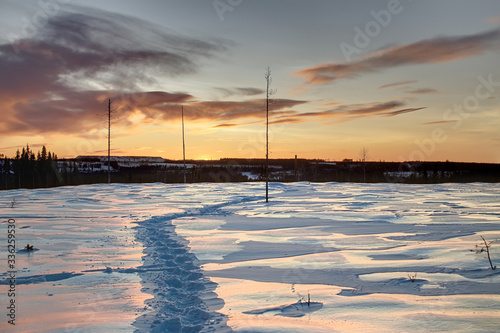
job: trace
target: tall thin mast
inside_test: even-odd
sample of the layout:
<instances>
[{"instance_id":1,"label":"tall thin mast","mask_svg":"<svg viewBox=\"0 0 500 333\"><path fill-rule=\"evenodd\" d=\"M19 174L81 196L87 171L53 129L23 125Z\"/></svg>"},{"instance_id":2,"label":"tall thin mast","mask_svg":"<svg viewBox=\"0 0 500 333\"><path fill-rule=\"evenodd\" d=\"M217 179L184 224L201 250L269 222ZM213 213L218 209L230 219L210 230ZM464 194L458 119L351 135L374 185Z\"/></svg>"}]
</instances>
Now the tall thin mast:
<instances>
[{"instance_id":1,"label":"tall thin mast","mask_svg":"<svg viewBox=\"0 0 500 333\"><path fill-rule=\"evenodd\" d=\"M271 75L271 71L269 67L267 67L265 75L266 81L266 164L265 168L266 188L266 203L270 202L269 201L269 195L268 197L269 189L268 191L269 183L269 99L270 91Z\"/></svg>"},{"instance_id":2,"label":"tall thin mast","mask_svg":"<svg viewBox=\"0 0 500 333\"><path fill-rule=\"evenodd\" d=\"M111 101L109 98L108 103L108 185L111 181L110 172L110 136L111 118Z\"/></svg>"},{"instance_id":3,"label":"tall thin mast","mask_svg":"<svg viewBox=\"0 0 500 333\"><path fill-rule=\"evenodd\" d=\"M268 160L269 152L269 77L267 82L266 97L266 167L265 171L266 177L266 203L270 202L269 201L268 196L269 171L269 158Z\"/></svg>"},{"instance_id":4,"label":"tall thin mast","mask_svg":"<svg viewBox=\"0 0 500 333\"><path fill-rule=\"evenodd\" d=\"M185 148L185 143L184 126L184 120L183 105L181 110L182 116L182 131L183 149L183 153L184 171L184 183L186 183L186 165Z\"/></svg>"}]
</instances>

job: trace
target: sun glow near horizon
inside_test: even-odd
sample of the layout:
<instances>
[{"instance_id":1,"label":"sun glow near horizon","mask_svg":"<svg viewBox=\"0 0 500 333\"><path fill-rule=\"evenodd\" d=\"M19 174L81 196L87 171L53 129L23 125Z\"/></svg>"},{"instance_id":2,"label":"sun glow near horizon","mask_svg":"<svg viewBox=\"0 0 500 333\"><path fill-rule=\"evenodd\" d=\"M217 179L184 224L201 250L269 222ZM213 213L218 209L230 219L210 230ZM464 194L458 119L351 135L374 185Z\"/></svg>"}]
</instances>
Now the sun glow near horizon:
<instances>
[{"instance_id":1,"label":"sun glow near horizon","mask_svg":"<svg viewBox=\"0 0 500 333\"><path fill-rule=\"evenodd\" d=\"M277 89L270 112L270 158L283 158L358 159L360 150L366 146L371 160L448 160L468 162L500 162L500 110L498 102L500 77L496 54L500 46L500 31L497 18L500 14L500 3L475 4L464 1L443 0L438 8L429 2L401 2L395 15L382 28L374 15L389 11L388 2L380 0L355 4L331 2L311 5L305 13L300 2L273 1L264 7L258 2L247 3L220 17L211 5L201 1L180 4L171 0L145 7L130 1L121 2L119 14L110 5L102 2L77 0L48 15L46 24L38 26L34 34L25 35L21 23L44 9L34 0L22 2L6 0L8 7L0 12L3 36L9 43L0 44L0 75L11 78L0 85L1 105L4 116L1 121L0 153L11 157L28 142L33 148L45 145L62 157L103 153L107 148L105 125L106 101L111 97L116 107L112 123L112 155L148 155L174 159L182 159L180 116L184 106L187 157L192 159L257 158L264 156L265 88L264 69L269 66L272 72L272 89ZM357 48L347 60L344 51L347 44ZM433 12L422 27L421 16ZM367 27L378 27L377 33L363 31ZM436 130L444 133L436 141ZM295 24L298 19L307 23L299 26ZM255 50L265 50L266 57Z\"/></svg>"}]
</instances>

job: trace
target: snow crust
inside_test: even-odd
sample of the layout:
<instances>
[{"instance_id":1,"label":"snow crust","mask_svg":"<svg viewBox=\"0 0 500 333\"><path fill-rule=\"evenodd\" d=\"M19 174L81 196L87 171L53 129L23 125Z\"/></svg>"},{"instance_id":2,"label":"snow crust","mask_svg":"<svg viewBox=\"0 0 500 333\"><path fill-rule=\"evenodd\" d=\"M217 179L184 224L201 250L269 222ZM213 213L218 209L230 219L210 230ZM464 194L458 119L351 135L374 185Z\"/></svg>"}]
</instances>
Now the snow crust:
<instances>
[{"instance_id":1,"label":"snow crust","mask_svg":"<svg viewBox=\"0 0 500 333\"><path fill-rule=\"evenodd\" d=\"M241 183L237 184L134 184L90 185L47 189L0 191L1 220L0 231L6 245L8 219L16 219L16 262L16 328L11 327L5 318L0 321L0 331L13 332L367 332L496 332L500 324L500 270L492 270L484 254L472 252L483 237L492 243L491 252L493 263L499 265L500 211L500 185L479 183L430 185L309 183L271 184L270 204L264 203L262 183ZM9 300L7 296L6 250L0 280L0 304L3 309ZM34 245L37 251L29 252L21 250L28 243ZM10 208L13 198L17 204Z\"/></svg>"}]
</instances>

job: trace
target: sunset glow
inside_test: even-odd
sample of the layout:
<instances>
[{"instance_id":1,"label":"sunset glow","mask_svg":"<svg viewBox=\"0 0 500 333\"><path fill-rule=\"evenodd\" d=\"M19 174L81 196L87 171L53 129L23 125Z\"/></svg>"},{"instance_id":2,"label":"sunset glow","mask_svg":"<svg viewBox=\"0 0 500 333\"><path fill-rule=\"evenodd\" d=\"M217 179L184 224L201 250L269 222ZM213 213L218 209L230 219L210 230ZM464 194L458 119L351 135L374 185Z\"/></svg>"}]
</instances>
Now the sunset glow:
<instances>
[{"instance_id":1,"label":"sunset glow","mask_svg":"<svg viewBox=\"0 0 500 333\"><path fill-rule=\"evenodd\" d=\"M6 0L0 4L0 130L0 154L10 157L27 142L35 152L44 145L61 158L82 155L103 155L107 153L107 100L111 99L114 112L112 123L112 155L156 156L182 160L181 109L184 105L187 158L201 160L228 158L263 158L265 154L265 67L270 66L272 73L272 88L276 90L270 114L270 158L319 158L328 160L359 159L361 148L366 147L371 161L439 160L500 163L500 70L498 59L500 44L500 3L492 1L420 1L398 0L309 2L305 1L234 1L221 7L216 1L152 1L146 6L136 1L33 1Z\"/></svg>"}]
</instances>

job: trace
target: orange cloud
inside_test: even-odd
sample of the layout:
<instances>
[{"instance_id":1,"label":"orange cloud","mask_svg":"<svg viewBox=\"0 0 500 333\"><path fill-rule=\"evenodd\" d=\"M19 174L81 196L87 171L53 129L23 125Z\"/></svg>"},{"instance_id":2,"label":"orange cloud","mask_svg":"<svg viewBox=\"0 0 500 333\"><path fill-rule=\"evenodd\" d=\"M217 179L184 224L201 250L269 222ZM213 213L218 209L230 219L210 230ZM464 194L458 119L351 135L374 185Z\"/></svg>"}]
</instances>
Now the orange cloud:
<instances>
[{"instance_id":1,"label":"orange cloud","mask_svg":"<svg viewBox=\"0 0 500 333\"><path fill-rule=\"evenodd\" d=\"M299 87L291 89L288 89L287 91L290 95L295 96L300 96L304 94L310 90L312 88L305 86L299 86Z\"/></svg>"},{"instance_id":2,"label":"orange cloud","mask_svg":"<svg viewBox=\"0 0 500 333\"><path fill-rule=\"evenodd\" d=\"M217 54L226 50L225 43L219 41L203 40L170 32L163 28L139 19L95 9L87 9L70 5L47 21L32 38L15 40L8 44L0 44L0 72L5 80L0 80L0 106L3 116L0 120L0 128L4 134L30 135L44 133L69 133L77 135L86 135L105 121L96 115L106 113L107 98L113 99L113 106L119 109L116 120L124 124L130 124L130 119L152 120L157 115L157 110L189 101L195 97L187 93L141 92L141 86L154 84L159 74L174 76L192 73L198 70L200 60L213 57ZM100 91L88 87L97 85L103 87ZM136 118L129 118L135 112ZM70 12L76 8L78 12Z\"/></svg>"},{"instance_id":3,"label":"orange cloud","mask_svg":"<svg viewBox=\"0 0 500 333\"><path fill-rule=\"evenodd\" d=\"M239 119L260 119L265 116L266 106L264 99L252 99L254 100L240 101L205 101L193 102L186 105L184 109L185 117L192 120L217 121L231 121ZM290 113L289 108L299 105L307 103L306 101L287 99L275 99L270 106L270 112L274 115L285 115Z\"/></svg>"},{"instance_id":4,"label":"orange cloud","mask_svg":"<svg viewBox=\"0 0 500 333\"><path fill-rule=\"evenodd\" d=\"M231 123L223 123L219 124L215 126L212 127L214 128L221 128L234 127L239 126L239 124Z\"/></svg>"},{"instance_id":5,"label":"orange cloud","mask_svg":"<svg viewBox=\"0 0 500 333\"><path fill-rule=\"evenodd\" d=\"M360 75L381 70L399 66L415 64L420 64L443 63L471 57L479 55L487 51L499 49L500 43L500 28L474 35L451 37L442 37L426 40L371 53L359 60L348 63L326 63L299 71L294 73L295 76L303 78L307 83L314 84L326 84L340 79L356 77Z\"/></svg>"}]
</instances>

